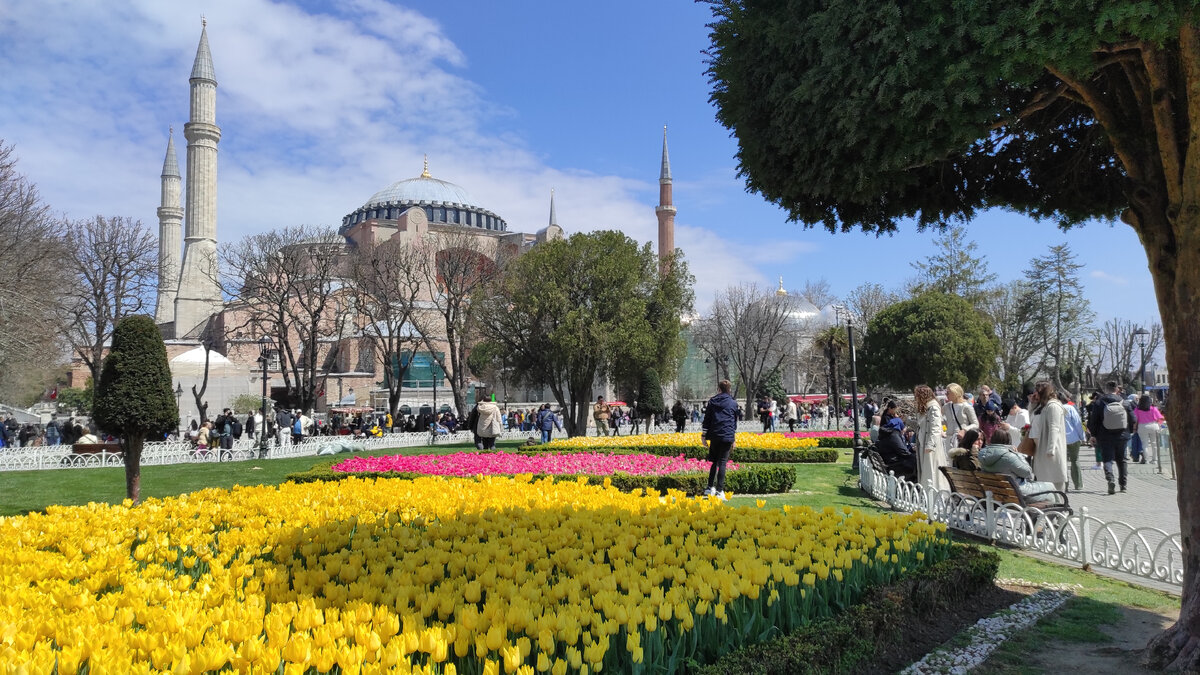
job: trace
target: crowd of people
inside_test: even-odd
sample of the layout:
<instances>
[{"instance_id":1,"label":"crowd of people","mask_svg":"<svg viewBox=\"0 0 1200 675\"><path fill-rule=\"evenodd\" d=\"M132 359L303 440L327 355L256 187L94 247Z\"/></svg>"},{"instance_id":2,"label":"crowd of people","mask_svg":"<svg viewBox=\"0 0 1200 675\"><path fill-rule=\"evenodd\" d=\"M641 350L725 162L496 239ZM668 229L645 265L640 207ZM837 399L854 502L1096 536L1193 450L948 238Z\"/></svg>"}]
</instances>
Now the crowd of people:
<instances>
[{"instance_id":1,"label":"crowd of people","mask_svg":"<svg viewBox=\"0 0 1200 675\"><path fill-rule=\"evenodd\" d=\"M985 384L975 398L956 383L947 385L944 400L939 400L925 384L914 388L912 409L901 412L906 403L894 398L885 400L879 414L872 417L870 431L875 450L896 475L944 490L950 488L940 468L944 466L1012 475L1025 495L1083 490L1085 468L1079 465L1082 446L1091 445L1095 455L1094 469L1103 469L1109 495L1127 491L1127 462L1156 462L1164 417L1149 395L1125 397L1117 382L1108 381L1103 389L1093 392L1087 405L1080 409L1064 392L1060 392L1048 381L1039 381L1025 399L1004 401Z\"/></svg>"}]
</instances>

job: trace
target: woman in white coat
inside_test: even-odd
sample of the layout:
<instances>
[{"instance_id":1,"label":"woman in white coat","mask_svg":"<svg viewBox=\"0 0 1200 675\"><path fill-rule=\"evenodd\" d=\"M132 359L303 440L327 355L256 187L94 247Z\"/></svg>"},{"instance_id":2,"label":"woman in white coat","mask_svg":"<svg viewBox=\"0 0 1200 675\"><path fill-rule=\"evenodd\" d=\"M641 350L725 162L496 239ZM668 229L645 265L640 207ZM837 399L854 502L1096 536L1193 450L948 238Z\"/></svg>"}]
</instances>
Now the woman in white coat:
<instances>
[{"instance_id":1,"label":"woman in white coat","mask_svg":"<svg viewBox=\"0 0 1200 675\"><path fill-rule=\"evenodd\" d=\"M945 450L942 411L931 388L926 385L918 385L914 390L917 415L917 438L916 451L918 455L918 479L923 486L932 481L935 488L939 490L949 490L948 482L938 468L948 465L948 456Z\"/></svg>"},{"instance_id":2,"label":"woman in white coat","mask_svg":"<svg viewBox=\"0 0 1200 675\"><path fill-rule=\"evenodd\" d=\"M946 395L947 401L942 410L946 433L945 443L947 451L956 447L967 431L979 429L979 422L973 406L965 401L964 392L961 386L955 383L946 386Z\"/></svg>"},{"instance_id":3,"label":"woman in white coat","mask_svg":"<svg viewBox=\"0 0 1200 675\"><path fill-rule=\"evenodd\" d=\"M1068 478L1068 463L1065 418L1065 409L1057 399L1054 385L1047 381L1041 381L1036 384L1032 403L1034 407L1028 438L1034 441L1034 452L1032 456L1032 468L1037 481L1054 483L1056 489L1065 492Z\"/></svg>"}]
</instances>

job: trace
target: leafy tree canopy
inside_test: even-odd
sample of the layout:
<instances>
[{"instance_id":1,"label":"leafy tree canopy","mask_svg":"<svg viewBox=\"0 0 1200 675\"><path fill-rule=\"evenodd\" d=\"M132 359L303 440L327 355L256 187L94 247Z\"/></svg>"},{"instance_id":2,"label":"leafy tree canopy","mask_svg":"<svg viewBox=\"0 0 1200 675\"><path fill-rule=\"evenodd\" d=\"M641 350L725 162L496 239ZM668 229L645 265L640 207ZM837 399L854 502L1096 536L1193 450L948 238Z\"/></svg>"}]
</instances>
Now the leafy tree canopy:
<instances>
[{"instance_id":1,"label":"leafy tree canopy","mask_svg":"<svg viewBox=\"0 0 1200 675\"><path fill-rule=\"evenodd\" d=\"M639 382L641 372L650 367L673 376L684 353L680 316L692 307L692 279L682 258L674 258L666 275L660 275L658 260L648 244L641 246L621 232L611 230L576 234L567 239L549 241L510 261L497 280L482 292L476 303L482 336L501 347L500 354L530 381L548 384L561 406L575 406L566 422L570 434L582 433L595 379L606 374L621 382Z\"/></svg>"},{"instance_id":2,"label":"leafy tree canopy","mask_svg":"<svg viewBox=\"0 0 1200 675\"><path fill-rule=\"evenodd\" d=\"M1197 2L1057 0L1030 4L985 0L951 3L929 0L899 3L715 0L710 73L718 119L735 132L739 145L737 157L749 188L788 210L792 219L845 231L856 225L877 233L894 231L900 219L916 218L921 227L969 218L979 209L999 205L1072 225L1093 217L1114 217L1128 206L1127 183L1109 135L1098 124L1084 97L1121 95L1121 63L1100 64L1097 48L1137 40L1150 44L1174 41L1187 13ZM1067 92L1084 75L1095 80L1081 92Z\"/></svg>"},{"instance_id":3,"label":"leafy tree canopy","mask_svg":"<svg viewBox=\"0 0 1200 675\"><path fill-rule=\"evenodd\" d=\"M898 303L880 312L872 321L867 332L859 362L867 381L887 384L906 389L922 383L936 386L956 382L966 387L972 387L990 373L998 354L999 345L986 320L963 298L947 294L930 292L911 300Z\"/></svg>"}]
</instances>

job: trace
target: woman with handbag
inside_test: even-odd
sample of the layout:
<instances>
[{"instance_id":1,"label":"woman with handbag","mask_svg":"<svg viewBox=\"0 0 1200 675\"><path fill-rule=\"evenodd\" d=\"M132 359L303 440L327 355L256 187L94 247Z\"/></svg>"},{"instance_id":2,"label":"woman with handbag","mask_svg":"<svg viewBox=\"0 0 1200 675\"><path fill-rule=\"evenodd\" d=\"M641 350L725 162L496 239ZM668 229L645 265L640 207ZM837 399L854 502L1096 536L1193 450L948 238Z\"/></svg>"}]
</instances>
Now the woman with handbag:
<instances>
[{"instance_id":1,"label":"woman with handbag","mask_svg":"<svg viewBox=\"0 0 1200 675\"><path fill-rule=\"evenodd\" d=\"M946 386L946 395L947 401L942 410L946 431L946 446L948 452L954 448L959 447L959 443L968 431L979 429L979 421L973 406L965 401L963 388L954 382Z\"/></svg>"},{"instance_id":2,"label":"woman with handbag","mask_svg":"<svg viewBox=\"0 0 1200 675\"><path fill-rule=\"evenodd\" d=\"M1039 381L1031 398L1031 403L1034 407L1028 437L1022 441L1023 452L1032 455L1032 468L1037 481L1053 483L1057 490L1065 492L1068 479L1068 466L1065 412L1063 405L1058 401L1053 384L1048 381Z\"/></svg>"},{"instance_id":3,"label":"woman with handbag","mask_svg":"<svg viewBox=\"0 0 1200 675\"><path fill-rule=\"evenodd\" d=\"M946 449L944 445L943 421L941 408L931 388L926 385L919 385L913 390L916 403L917 425L917 441L915 450L918 455L918 475L920 483L924 485L931 481L936 490L949 490L949 483L938 469L948 464Z\"/></svg>"}]
</instances>

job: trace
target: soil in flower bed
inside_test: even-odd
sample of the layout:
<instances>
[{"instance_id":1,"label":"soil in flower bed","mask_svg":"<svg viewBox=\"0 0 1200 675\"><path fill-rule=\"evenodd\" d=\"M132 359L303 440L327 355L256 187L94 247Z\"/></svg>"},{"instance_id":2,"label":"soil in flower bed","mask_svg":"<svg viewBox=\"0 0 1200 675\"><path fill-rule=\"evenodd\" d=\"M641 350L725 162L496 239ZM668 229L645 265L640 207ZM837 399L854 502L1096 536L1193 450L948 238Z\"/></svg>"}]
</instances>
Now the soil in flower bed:
<instances>
[{"instance_id":1,"label":"soil in flower bed","mask_svg":"<svg viewBox=\"0 0 1200 675\"><path fill-rule=\"evenodd\" d=\"M992 585L963 600L954 603L948 607L918 616L910 612L900 629L899 637L879 652L870 664L860 664L855 671L867 675L883 675L895 673L931 652L979 620L1016 603L1037 589L1026 587L1007 587Z\"/></svg>"}]
</instances>

